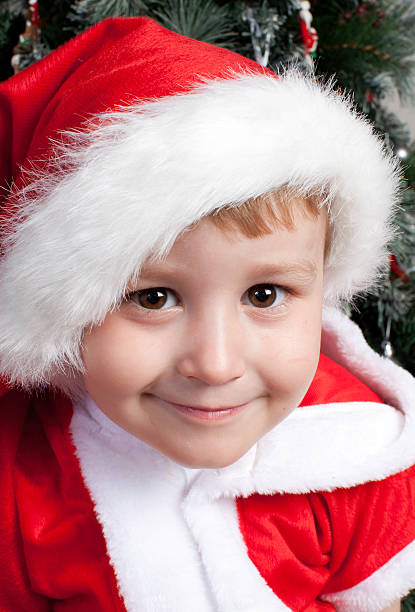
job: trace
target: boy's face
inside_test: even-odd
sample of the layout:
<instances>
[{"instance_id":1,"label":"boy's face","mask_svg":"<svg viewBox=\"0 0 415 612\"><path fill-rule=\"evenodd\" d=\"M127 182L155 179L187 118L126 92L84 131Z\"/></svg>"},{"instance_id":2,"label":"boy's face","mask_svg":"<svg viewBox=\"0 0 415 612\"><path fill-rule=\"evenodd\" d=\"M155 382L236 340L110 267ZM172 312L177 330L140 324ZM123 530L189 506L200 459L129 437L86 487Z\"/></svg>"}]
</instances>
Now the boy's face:
<instances>
[{"instance_id":1,"label":"boy's face","mask_svg":"<svg viewBox=\"0 0 415 612\"><path fill-rule=\"evenodd\" d=\"M254 443L298 406L314 376L320 350L324 246L326 226L325 212L314 219L295 213L295 230L275 229L272 234L257 238L248 238L238 233L229 238L208 219L178 238L165 261L146 264L138 283L132 287L129 299L84 337L83 358L88 372L84 377L87 390L100 409L121 427L179 463L191 467L221 467L231 464L247 452Z\"/></svg>"}]
</instances>

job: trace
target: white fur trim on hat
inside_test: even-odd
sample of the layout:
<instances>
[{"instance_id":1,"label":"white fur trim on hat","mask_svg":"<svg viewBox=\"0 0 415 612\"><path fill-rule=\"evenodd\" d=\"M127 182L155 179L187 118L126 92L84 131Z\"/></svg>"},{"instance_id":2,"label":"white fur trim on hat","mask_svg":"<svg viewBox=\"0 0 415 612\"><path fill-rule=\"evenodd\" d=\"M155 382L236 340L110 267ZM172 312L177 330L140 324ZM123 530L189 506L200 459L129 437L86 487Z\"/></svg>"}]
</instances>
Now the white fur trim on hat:
<instances>
[{"instance_id":1,"label":"white fur trim on hat","mask_svg":"<svg viewBox=\"0 0 415 612\"><path fill-rule=\"evenodd\" d=\"M43 175L31 188L19 193L24 217L6 242L6 253L0 265L0 374L27 386L51 381L64 366L82 368L79 349L84 327L99 323L121 298L127 284L150 254L165 254L185 227L222 206L234 205L284 185L295 186L302 194L324 190L332 224L333 242L325 267L325 299L332 302L369 286L386 257L385 245L390 235L389 219L395 200L399 177L396 164L386 153L367 122L351 111L350 102L327 86L292 71L276 79L271 76L246 74L201 83L193 92L138 104L106 115L99 124L92 125L89 134L72 134L70 145L58 152L62 170Z\"/></svg>"}]
</instances>

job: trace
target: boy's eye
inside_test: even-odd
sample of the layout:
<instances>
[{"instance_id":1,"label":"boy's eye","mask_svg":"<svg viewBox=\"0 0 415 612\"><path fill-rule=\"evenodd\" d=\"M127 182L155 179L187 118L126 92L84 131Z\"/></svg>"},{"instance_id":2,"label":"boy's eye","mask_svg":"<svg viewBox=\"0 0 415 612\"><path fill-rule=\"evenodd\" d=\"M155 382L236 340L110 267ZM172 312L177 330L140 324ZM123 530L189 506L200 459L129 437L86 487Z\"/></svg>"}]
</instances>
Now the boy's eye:
<instances>
[{"instance_id":1,"label":"boy's eye","mask_svg":"<svg viewBox=\"0 0 415 612\"><path fill-rule=\"evenodd\" d=\"M284 300L287 292L279 286L271 284L259 284L251 287L246 294L249 303L258 308L267 308L277 305Z\"/></svg>"},{"instance_id":2,"label":"boy's eye","mask_svg":"<svg viewBox=\"0 0 415 612\"><path fill-rule=\"evenodd\" d=\"M172 290L162 287L156 287L137 291L131 293L127 298L139 306L146 309L159 310L178 305L178 299L176 295ZM243 302L254 306L258 308L269 308L277 305L283 301L286 296L287 291L277 285L271 284L257 284L250 288L243 297Z\"/></svg>"},{"instance_id":3,"label":"boy's eye","mask_svg":"<svg viewBox=\"0 0 415 612\"><path fill-rule=\"evenodd\" d=\"M176 296L173 291L162 287L158 288L152 288L133 292L133 293L128 297L138 305L144 308L158 310L178 305L178 301Z\"/></svg>"}]
</instances>

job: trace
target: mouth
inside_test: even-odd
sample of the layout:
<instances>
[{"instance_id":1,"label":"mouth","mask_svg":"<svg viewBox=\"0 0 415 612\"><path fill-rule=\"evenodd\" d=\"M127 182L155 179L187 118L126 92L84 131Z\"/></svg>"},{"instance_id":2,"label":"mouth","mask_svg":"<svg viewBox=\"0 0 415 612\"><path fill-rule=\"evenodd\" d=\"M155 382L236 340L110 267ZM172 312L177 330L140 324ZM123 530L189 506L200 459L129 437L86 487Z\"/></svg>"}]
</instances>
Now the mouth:
<instances>
[{"instance_id":1,"label":"mouth","mask_svg":"<svg viewBox=\"0 0 415 612\"><path fill-rule=\"evenodd\" d=\"M180 413L192 418L204 421L220 421L228 419L240 413L247 405L246 403L240 405L225 407L214 407L216 408L201 406L190 406L168 402L170 406L174 408Z\"/></svg>"}]
</instances>

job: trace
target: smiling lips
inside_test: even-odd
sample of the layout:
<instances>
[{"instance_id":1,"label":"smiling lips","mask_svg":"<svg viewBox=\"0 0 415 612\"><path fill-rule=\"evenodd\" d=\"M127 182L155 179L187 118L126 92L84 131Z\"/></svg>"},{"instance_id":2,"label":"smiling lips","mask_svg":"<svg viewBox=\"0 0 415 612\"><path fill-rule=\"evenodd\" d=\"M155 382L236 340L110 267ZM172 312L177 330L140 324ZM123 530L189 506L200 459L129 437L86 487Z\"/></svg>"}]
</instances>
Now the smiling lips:
<instances>
[{"instance_id":1,"label":"smiling lips","mask_svg":"<svg viewBox=\"0 0 415 612\"><path fill-rule=\"evenodd\" d=\"M193 407L183 405L170 402L168 403L184 415L203 420L212 421L223 420L232 416L235 416L245 408L247 404L243 404L226 408L212 408L199 406Z\"/></svg>"}]
</instances>

